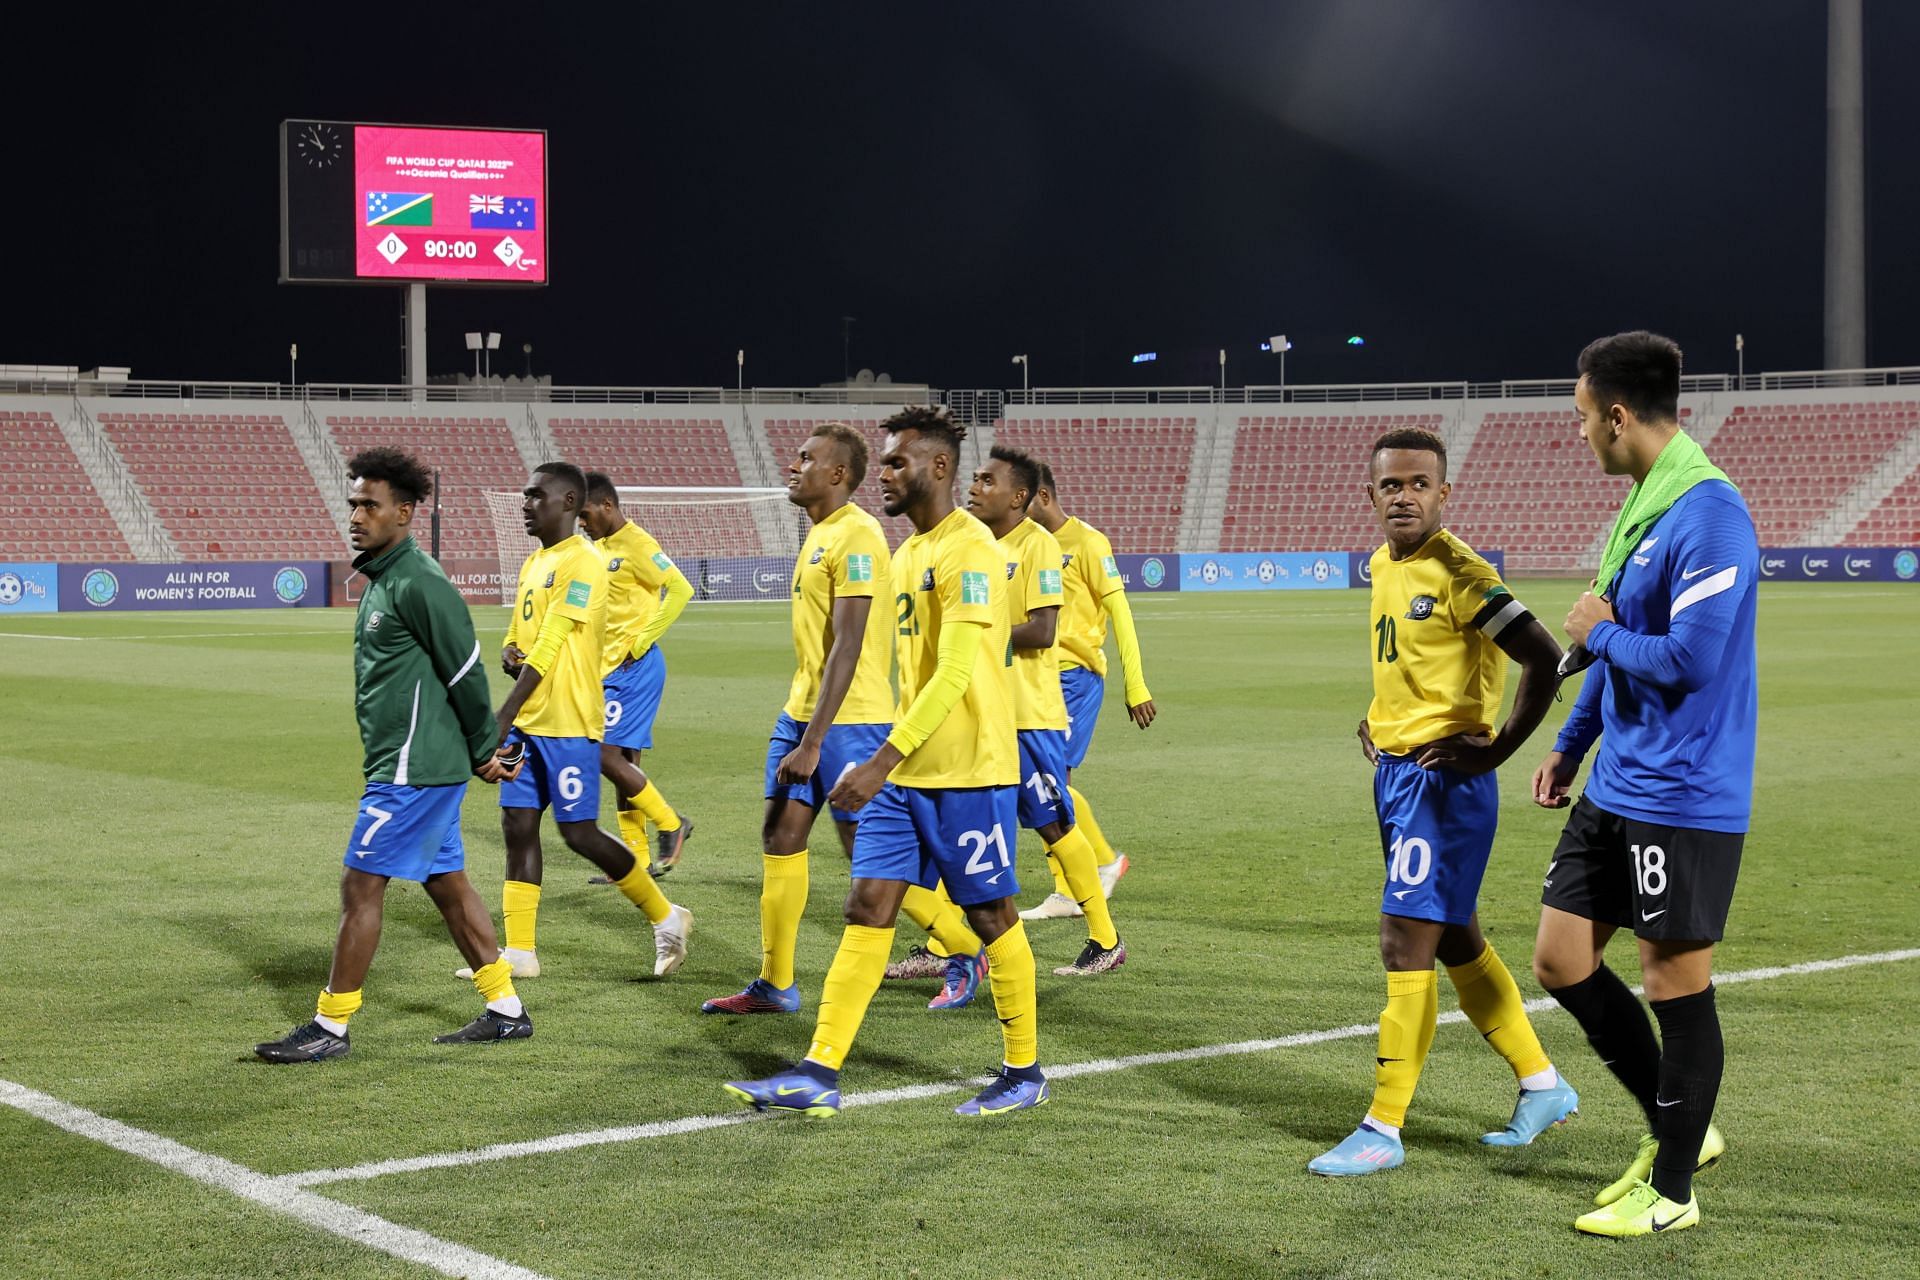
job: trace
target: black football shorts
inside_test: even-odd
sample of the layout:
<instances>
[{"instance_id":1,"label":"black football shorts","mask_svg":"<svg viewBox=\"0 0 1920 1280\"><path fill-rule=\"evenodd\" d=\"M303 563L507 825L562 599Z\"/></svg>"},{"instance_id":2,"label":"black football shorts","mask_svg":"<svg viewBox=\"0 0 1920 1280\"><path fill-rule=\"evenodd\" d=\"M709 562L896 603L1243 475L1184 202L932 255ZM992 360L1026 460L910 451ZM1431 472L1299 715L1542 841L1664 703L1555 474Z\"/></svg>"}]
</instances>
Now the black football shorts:
<instances>
[{"instance_id":1,"label":"black football shorts","mask_svg":"<svg viewBox=\"0 0 1920 1280\"><path fill-rule=\"evenodd\" d=\"M1584 918L1630 929L1637 937L1651 940L1720 941L1731 906L1745 834L1654 824L1614 814L1581 797L1572 809L1545 876L1541 904Z\"/></svg>"}]
</instances>

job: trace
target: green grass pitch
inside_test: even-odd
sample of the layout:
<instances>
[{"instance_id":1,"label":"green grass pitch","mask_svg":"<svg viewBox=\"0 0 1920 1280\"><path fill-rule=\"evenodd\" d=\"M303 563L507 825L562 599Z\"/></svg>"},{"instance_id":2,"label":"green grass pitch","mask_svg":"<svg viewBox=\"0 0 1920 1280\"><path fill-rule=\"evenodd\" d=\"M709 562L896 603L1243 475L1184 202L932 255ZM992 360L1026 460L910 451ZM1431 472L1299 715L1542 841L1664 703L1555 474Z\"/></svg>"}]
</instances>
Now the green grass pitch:
<instances>
[{"instance_id":1,"label":"green grass pitch","mask_svg":"<svg viewBox=\"0 0 1920 1280\"><path fill-rule=\"evenodd\" d=\"M667 640L671 679L649 771L700 829L666 887L698 920L685 969L655 982L647 922L549 834L539 977L521 986L539 1033L526 1043L457 1048L428 1042L471 1017L475 998L436 914L417 887L395 886L350 1059L314 1067L265 1067L249 1048L307 1017L327 969L341 856L359 789L347 611L18 617L2 622L5 850L0 856L0 1077L273 1176L732 1111L718 1085L803 1054L822 975L839 933L845 862L822 823L799 952L802 1016L725 1020L696 1013L757 971L761 759L792 659L783 609L691 609ZM1409 1117L1406 1167L1357 1181L1315 1180L1303 1166L1356 1123L1371 1089L1370 1036L1063 1078L1048 1108L982 1123L952 1116L960 1092L850 1109L829 1124L774 1120L316 1186L317 1193L549 1276L1269 1276L1912 1275L1920 1125L1912 1100L1920 1035L1910 996L1920 959L1728 985L1720 996L1729 1056L1719 1116L1731 1150L1699 1184L1703 1227L1669 1239L1620 1243L1578 1238L1570 1222L1628 1159L1642 1122L1562 1012L1538 1014L1540 1036L1584 1099L1576 1120L1518 1152L1479 1146L1512 1106L1511 1074L1466 1025L1442 1026ZM1083 940L1073 921L1029 926L1039 959L1042 1062L1068 1064L1371 1023L1385 998L1374 940L1381 862L1354 725L1368 701L1366 597L1356 592L1138 598L1135 606L1161 720L1145 734L1129 725L1113 685L1093 758L1076 779L1135 866L1113 901L1130 962L1098 981L1051 978ZM1911 796L1920 771L1913 661L1920 592L1887 584L1762 586L1762 719L1756 816L1719 970L1734 971L1911 948L1920 932ZM429 1275L427 1271L0 1106L2 1273L35 1277L327 1275L328 1280ZM875 1000L843 1079L851 1092L965 1079L993 1069L1000 1046L989 1000L951 1015L923 1011L933 986L889 984ZM1562 819L1525 802L1525 781L1563 712L1505 769L1503 823L1482 899L1482 921L1526 990L1539 880ZM474 785L464 815L472 876L496 913L503 858L492 789ZM1518 594L1556 625L1578 584L1531 581ZM1044 864L1030 835L1019 861L1029 903L1047 890ZM493 650L504 611L480 609L483 646ZM1618 941L1612 961L1637 978L1631 942Z\"/></svg>"}]
</instances>

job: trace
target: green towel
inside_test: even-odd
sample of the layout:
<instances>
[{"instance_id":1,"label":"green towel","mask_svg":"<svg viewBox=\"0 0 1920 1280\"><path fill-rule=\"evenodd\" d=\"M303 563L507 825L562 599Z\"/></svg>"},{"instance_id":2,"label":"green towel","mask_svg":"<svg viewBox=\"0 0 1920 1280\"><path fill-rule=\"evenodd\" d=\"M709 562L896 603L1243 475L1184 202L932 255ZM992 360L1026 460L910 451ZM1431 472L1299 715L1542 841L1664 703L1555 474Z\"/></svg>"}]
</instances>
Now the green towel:
<instances>
[{"instance_id":1,"label":"green towel","mask_svg":"<svg viewBox=\"0 0 1920 1280\"><path fill-rule=\"evenodd\" d=\"M1592 589L1603 593L1626 562L1644 531L1695 485L1711 480L1730 481L1727 474L1709 460L1700 445L1681 429L1664 447L1644 480L1633 485L1613 526Z\"/></svg>"}]
</instances>

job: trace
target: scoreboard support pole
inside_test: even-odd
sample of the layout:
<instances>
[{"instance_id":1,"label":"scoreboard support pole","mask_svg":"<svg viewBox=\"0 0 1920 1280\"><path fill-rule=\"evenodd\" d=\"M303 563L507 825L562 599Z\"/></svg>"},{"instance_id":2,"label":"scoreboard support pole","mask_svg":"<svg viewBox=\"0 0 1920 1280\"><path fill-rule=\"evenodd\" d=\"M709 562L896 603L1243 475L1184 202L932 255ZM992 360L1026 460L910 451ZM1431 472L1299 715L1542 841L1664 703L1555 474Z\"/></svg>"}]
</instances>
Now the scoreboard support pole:
<instances>
[{"instance_id":1,"label":"scoreboard support pole","mask_svg":"<svg viewBox=\"0 0 1920 1280\"><path fill-rule=\"evenodd\" d=\"M405 296L406 328L406 352L408 385L411 389L410 398L417 400L424 399L427 382L426 353L426 284L417 282L406 285Z\"/></svg>"}]
</instances>

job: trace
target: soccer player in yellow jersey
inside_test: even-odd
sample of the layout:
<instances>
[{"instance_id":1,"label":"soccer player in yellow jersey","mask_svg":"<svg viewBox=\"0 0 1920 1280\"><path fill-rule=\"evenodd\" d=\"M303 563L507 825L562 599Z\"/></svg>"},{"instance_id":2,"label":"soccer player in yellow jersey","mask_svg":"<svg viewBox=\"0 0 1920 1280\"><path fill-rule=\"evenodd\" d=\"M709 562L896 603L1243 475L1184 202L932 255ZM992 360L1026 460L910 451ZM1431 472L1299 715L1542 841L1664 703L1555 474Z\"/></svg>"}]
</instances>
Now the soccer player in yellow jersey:
<instances>
[{"instance_id":1,"label":"soccer player in yellow jersey","mask_svg":"<svg viewBox=\"0 0 1920 1280\"><path fill-rule=\"evenodd\" d=\"M1062 551L1056 539L1027 515L1040 481L1039 463L1022 451L995 445L985 466L975 472L966 507L995 534L1006 563L1010 636L1021 779L1019 818L1021 826L1037 831L1061 870L1088 922L1089 939L1074 963L1053 970L1057 976L1088 976L1108 972L1124 963L1127 955L1108 910L1093 849L1076 825L1073 801L1065 792L1067 719L1055 642L1059 614L1064 600L1061 577Z\"/></svg>"},{"instance_id":2,"label":"soccer player in yellow jersey","mask_svg":"<svg viewBox=\"0 0 1920 1280\"><path fill-rule=\"evenodd\" d=\"M906 889L944 883L985 945L1004 1047L1002 1069L985 1090L956 1109L960 1115L982 1116L1040 1105L1049 1099L1047 1080L1038 1066L1034 959L1013 904L1018 772L1003 559L987 527L953 504L963 430L945 411L911 407L888 419L880 476L885 511L908 516L916 531L894 553L890 575L900 698L894 727L872 757L847 773L830 792L829 803L860 814L852 854L853 884L846 903L847 927L824 985L816 1028L805 1060L769 1079L728 1083L727 1092L755 1108L830 1117L840 1109L839 1071L884 971Z\"/></svg>"},{"instance_id":3,"label":"soccer player in yellow jersey","mask_svg":"<svg viewBox=\"0 0 1920 1280\"><path fill-rule=\"evenodd\" d=\"M794 948L809 889L808 841L816 817L834 783L883 743L892 721L890 608L874 606L874 596L888 589L890 557L880 522L850 501L866 474L869 449L859 431L844 423L823 423L801 444L788 470L788 500L806 511L812 524L798 554L791 584L791 620L796 666L787 700L773 730L766 755L762 839L763 885L761 899L762 968L758 977L739 993L706 1001L701 1012L743 1014L798 1012L801 998L794 977ZM836 806L831 812L844 848L851 854L856 815Z\"/></svg>"},{"instance_id":4,"label":"soccer player in yellow jersey","mask_svg":"<svg viewBox=\"0 0 1920 1280\"><path fill-rule=\"evenodd\" d=\"M1405 428L1379 438L1371 455L1367 492L1385 532L1385 544L1370 557L1373 700L1358 730L1364 755L1375 766L1374 796L1386 873L1378 945L1387 973L1388 1003L1380 1018L1374 1098L1361 1125L1336 1147L1308 1163L1312 1172L1332 1176L1365 1175L1404 1163L1400 1129L1435 1032L1437 1015L1436 957L1445 964L1463 1012L1519 1078L1520 1097L1508 1127L1481 1139L1489 1145L1522 1146L1576 1111L1578 1096L1557 1074L1529 1024L1518 987L1477 924L1477 895L1494 839L1498 814L1497 769L1539 725L1553 699L1560 650L1548 633L1510 593L1493 568L1441 525L1448 494L1445 445L1436 434ZM1523 669L1513 708L1496 734L1492 725L1501 705L1508 656Z\"/></svg>"},{"instance_id":5,"label":"soccer player in yellow jersey","mask_svg":"<svg viewBox=\"0 0 1920 1280\"><path fill-rule=\"evenodd\" d=\"M1085 796L1072 785L1071 772L1085 763L1104 697L1107 659L1103 650L1110 621L1120 653L1129 716L1143 730L1151 724L1158 712L1146 684L1137 634L1113 548L1103 533L1061 510L1053 469L1042 462L1040 484L1028 514L1059 541L1063 555L1064 604L1056 631L1062 684L1069 720L1067 747L1068 789L1079 824L1096 852L1104 896L1110 898L1129 861L1108 843ZM1054 893L1020 915L1029 920L1082 916L1083 910L1057 859L1049 857L1054 877Z\"/></svg>"},{"instance_id":6,"label":"soccer player in yellow jersey","mask_svg":"<svg viewBox=\"0 0 1920 1280\"><path fill-rule=\"evenodd\" d=\"M608 590L603 663L606 733L601 745L601 773L615 786L622 839L633 850L647 848L646 824L651 822L656 832L656 849L650 873L663 876L678 863L694 824L676 812L637 764L638 753L653 747L652 730L664 693L668 668L659 643L693 596L693 587L653 537L624 515L613 480L601 472L586 472L587 495L579 523L607 564Z\"/></svg>"},{"instance_id":7,"label":"soccer player in yellow jersey","mask_svg":"<svg viewBox=\"0 0 1920 1280\"><path fill-rule=\"evenodd\" d=\"M518 978L537 976L536 927L542 872L540 814L551 805L560 834L570 848L598 866L622 893L646 912L654 926L657 976L673 973L684 962L692 914L667 900L645 868L624 845L598 828L600 752L605 716L602 676L607 588L606 568L592 542L576 531L586 491L585 475L571 464L556 462L536 467L522 493L526 530L542 543L522 567L506 645L525 651L517 679L497 716L503 763L524 762L517 778L502 785L501 801L508 874L503 893L505 954Z\"/></svg>"}]
</instances>

